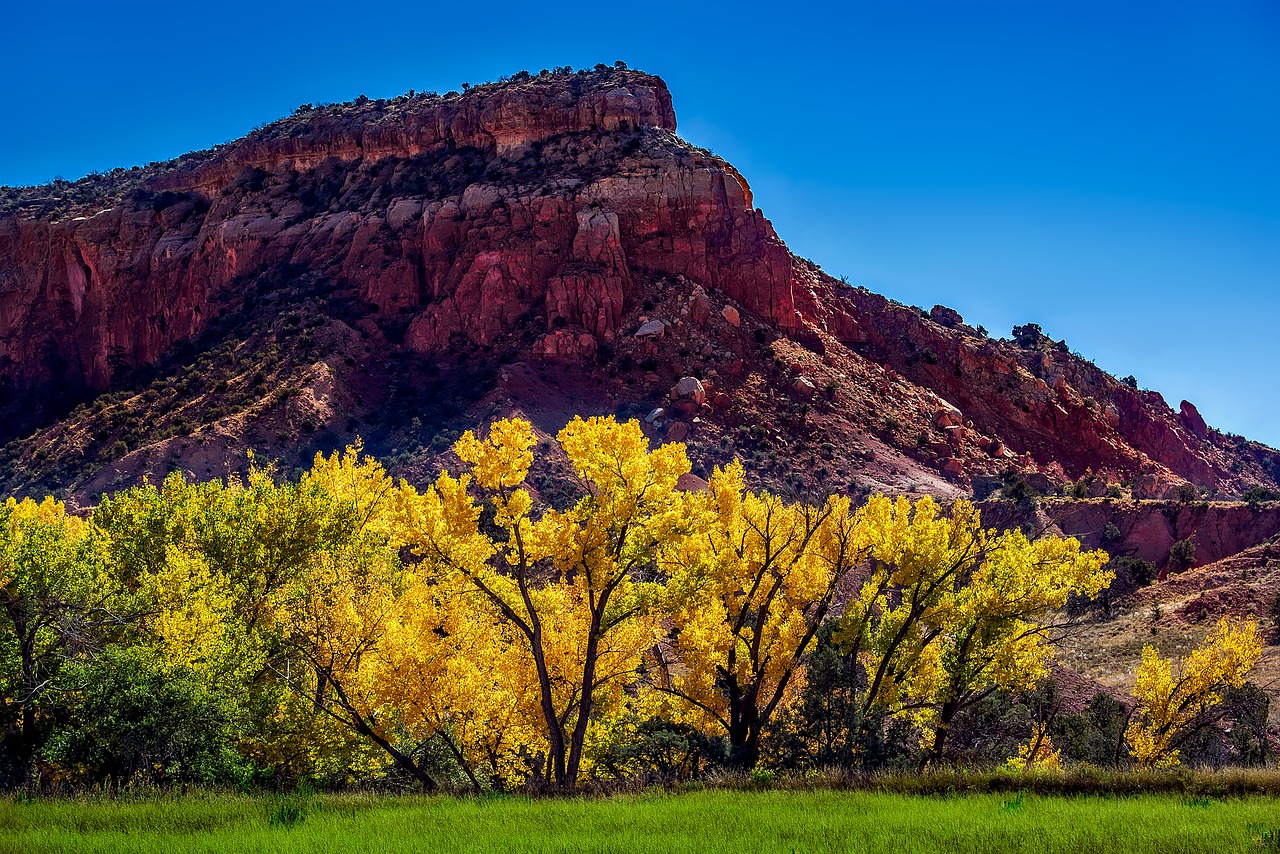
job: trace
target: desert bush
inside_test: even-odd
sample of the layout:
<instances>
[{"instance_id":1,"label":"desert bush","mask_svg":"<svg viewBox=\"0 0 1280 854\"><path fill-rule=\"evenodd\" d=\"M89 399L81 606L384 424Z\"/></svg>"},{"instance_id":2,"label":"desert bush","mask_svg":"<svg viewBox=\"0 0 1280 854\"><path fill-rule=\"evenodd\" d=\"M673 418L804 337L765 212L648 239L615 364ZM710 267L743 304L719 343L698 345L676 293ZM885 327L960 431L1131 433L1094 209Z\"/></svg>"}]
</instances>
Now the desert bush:
<instances>
[{"instance_id":1,"label":"desert bush","mask_svg":"<svg viewBox=\"0 0 1280 854\"><path fill-rule=\"evenodd\" d=\"M1189 568L1193 565L1195 560L1196 546L1192 537L1174 542L1170 549L1167 565L1172 572L1179 572Z\"/></svg>"}]
</instances>

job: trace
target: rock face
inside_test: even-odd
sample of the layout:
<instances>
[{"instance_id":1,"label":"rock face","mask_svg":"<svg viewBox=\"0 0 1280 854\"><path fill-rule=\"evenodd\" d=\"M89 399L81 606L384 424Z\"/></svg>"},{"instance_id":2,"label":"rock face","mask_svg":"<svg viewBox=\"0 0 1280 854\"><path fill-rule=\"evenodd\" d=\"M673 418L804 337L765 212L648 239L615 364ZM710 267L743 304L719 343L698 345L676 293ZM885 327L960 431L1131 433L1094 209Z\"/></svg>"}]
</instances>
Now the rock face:
<instances>
[{"instance_id":1,"label":"rock face","mask_svg":"<svg viewBox=\"0 0 1280 854\"><path fill-rule=\"evenodd\" d=\"M1112 554L1133 556L1151 562L1159 569L1166 566L1174 542L1189 539L1195 544L1194 566L1214 563L1269 541L1280 534L1280 503L1257 508L1236 504L1183 504L1172 502L1141 503L1137 502L1062 502L1049 503L1043 511L1059 532L1076 537L1088 548L1104 548ZM1108 523L1113 526L1111 539L1106 536Z\"/></svg>"},{"instance_id":2,"label":"rock face","mask_svg":"<svg viewBox=\"0 0 1280 854\"><path fill-rule=\"evenodd\" d=\"M712 391L677 398L681 409L757 429L760 443L821 429L843 431L840 465L851 480L873 460L900 483L953 495L1011 468L1050 487L1085 475L1127 486L1138 496L1161 496L1187 481L1220 495L1278 482L1280 455L1210 429L1189 403L1175 414L1156 393L1133 390L1049 341L1023 347L983 336L944 306L927 313L837 282L789 252L754 202L747 182L729 163L678 138L670 93L658 77L622 69L529 76L442 96L413 96L304 110L236 142L159 167L0 196L0 443L55 423L73 404L119 388L143 368L199 355L205 337L239 318L284 315L295 305L326 314L346 348L326 363L336 377L371 354L404 353L427 362L475 353L494 365L526 361L599 374L566 395L566 408L609 410L618 402L604 382L647 388L646 412L677 377L706 378ZM351 394L380 407L393 390L356 388ZM343 435L343 413L329 407L323 423ZM768 420L751 407L775 407Z\"/></svg>"},{"instance_id":3,"label":"rock face","mask_svg":"<svg viewBox=\"0 0 1280 854\"><path fill-rule=\"evenodd\" d=\"M991 339L964 325L956 313L937 307L930 314L898 304L863 289L846 289L840 295L844 313L856 318L865 340L853 345L857 351L958 406L958 411L937 414L949 426L960 412L981 433L996 439L988 447L994 456L1029 456L1028 467L1057 481L1091 475L1131 484L1136 498L1171 498L1180 483L1190 482L1217 493L1236 494L1252 483L1274 483L1280 476L1280 455L1270 448L1230 437L1209 428L1192 405L1184 401L1181 412L1174 412L1157 392L1135 390L1070 352L1064 343L1043 338L1022 344Z\"/></svg>"},{"instance_id":4,"label":"rock face","mask_svg":"<svg viewBox=\"0 0 1280 854\"><path fill-rule=\"evenodd\" d=\"M790 255L753 204L745 181L724 161L691 149L677 139L670 95L663 81L637 72L612 71L587 75L557 75L448 98L322 111L283 121L191 169L162 173L119 204L54 221L22 214L0 217L0 385L20 395L48 385L107 389L119 368L149 364L237 303L257 282L292 270L350 292L385 316L413 315L405 340L416 351L439 351L455 340L486 346L517 326L531 306L544 305L548 332L568 326L610 341L638 278L684 274L729 294L781 327L794 327L819 304L795 286Z\"/></svg>"}]
</instances>

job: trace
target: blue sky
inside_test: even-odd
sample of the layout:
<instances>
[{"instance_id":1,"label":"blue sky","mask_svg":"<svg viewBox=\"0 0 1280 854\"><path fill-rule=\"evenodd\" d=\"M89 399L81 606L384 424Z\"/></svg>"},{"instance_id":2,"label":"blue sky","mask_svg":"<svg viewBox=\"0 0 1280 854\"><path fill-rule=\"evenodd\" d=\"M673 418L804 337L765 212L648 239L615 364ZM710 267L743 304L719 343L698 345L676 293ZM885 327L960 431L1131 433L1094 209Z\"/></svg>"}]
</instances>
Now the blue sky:
<instances>
[{"instance_id":1,"label":"blue sky","mask_svg":"<svg viewBox=\"0 0 1280 854\"><path fill-rule=\"evenodd\" d=\"M169 157L236 137L305 103L391 95L413 88L446 90L526 69L624 60L668 80L683 136L728 158L746 174L762 207L791 247L831 272L910 304L948 304L997 335L1030 320L1115 374L1132 374L1176 405L1185 396L1215 425L1280 447L1280 401L1275 332L1280 316L1280 5L1273 0L1190 2L851 2L840 4L416 4L230 3L219 4L12 3L0 17L8 34L1 88L6 116L0 136L0 183L24 184Z\"/></svg>"}]
</instances>

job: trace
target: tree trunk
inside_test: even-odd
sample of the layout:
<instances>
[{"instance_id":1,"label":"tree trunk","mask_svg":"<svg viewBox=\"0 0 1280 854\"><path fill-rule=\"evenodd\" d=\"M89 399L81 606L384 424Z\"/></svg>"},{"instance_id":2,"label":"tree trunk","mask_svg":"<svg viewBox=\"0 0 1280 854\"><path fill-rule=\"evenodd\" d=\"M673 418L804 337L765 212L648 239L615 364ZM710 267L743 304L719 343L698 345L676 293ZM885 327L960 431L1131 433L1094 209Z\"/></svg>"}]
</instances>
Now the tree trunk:
<instances>
[{"instance_id":1,"label":"tree trunk","mask_svg":"<svg viewBox=\"0 0 1280 854\"><path fill-rule=\"evenodd\" d=\"M577 718L573 733L565 772L566 778L561 785L567 791L574 791L576 785L581 758L593 703L595 676L599 652L599 633L600 617L607 599L603 597L593 617L585 652L581 694Z\"/></svg>"},{"instance_id":2,"label":"tree trunk","mask_svg":"<svg viewBox=\"0 0 1280 854\"><path fill-rule=\"evenodd\" d=\"M556 713L550 677L541 643L541 625L535 627L530 637L531 648L539 681L541 711L548 729L549 752L548 763L548 776L559 787L563 787L566 776L566 748L563 729Z\"/></svg>"},{"instance_id":3,"label":"tree trunk","mask_svg":"<svg viewBox=\"0 0 1280 854\"><path fill-rule=\"evenodd\" d=\"M759 725L758 712L752 695L740 693L735 686L730 691L730 725L728 731L730 746L729 762L736 770L747 771L754 769L759 759Z\"/></svg>"},{"instance_id":4,"label":"tree trunk","mask_svg":"<svg viewBox=\"0 0 1280 854\"><path fill-rule=\"evenodd\" d=\"M930 749L922 759L920 767L922 771L941 760L944 746L948 734L950 722L959 708L959 702L955 700L949 700L944 703L939 716L939 722L935 732L933 744Z\"/></svg>"},{"instance_id":5,"label":"tree trunk","mask_svg":"<svg viewBox=\"0 0 1280 854\"><path fill-rule=\"evenodd\" d=\"M18 635L21 639L20 646L23 694L21 702L21 736L18 742L18 759L22 768L22 780L24 788L31 789L36 782L37 772L35 761L36 748L36 697L39 687L34 650L36 629L29 628L17 614L17 609L10 609Z\"/></svg>"},{"instance_id":6,"label":"tree trunk","mask_svg":"<svg viewBox=\"0 0 1280 854\"><path fill-rule=\"evenodd\" d=\"M399 751L370 727L361 718L356 718L356 727L357 731L374 741L380 747L391 757L396 764L418 781L425 791L434 791L437 787L436 781L416 764L412 758Z\"/></svg>"}]
</instances>

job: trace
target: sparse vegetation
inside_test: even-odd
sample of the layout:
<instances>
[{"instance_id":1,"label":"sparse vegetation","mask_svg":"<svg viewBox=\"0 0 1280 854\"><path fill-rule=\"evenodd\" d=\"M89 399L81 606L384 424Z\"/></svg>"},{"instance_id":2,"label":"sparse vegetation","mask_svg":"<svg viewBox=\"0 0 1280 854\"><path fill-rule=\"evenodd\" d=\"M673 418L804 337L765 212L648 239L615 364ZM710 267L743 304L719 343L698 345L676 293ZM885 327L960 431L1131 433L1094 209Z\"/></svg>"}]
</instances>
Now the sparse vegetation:
<instances>
[{"instance_id":1,"label":"sparse vegetation","mask_svg":"<svg viewBox=\"0 0 1280 854\"><path fill-rule=\"evenodd\" d=\"M1008 469L1002 477L1001 497L1013 501L1025 508L1029 509L1034 508L1041 496L1028 482L1024 476L1013 469Z\"/></svg>"},{"instance_id":2,"label":"sparse vegetation","mask_svg":"<svg viewBox=\"0 0 1280 854\"><path fill-rule=\"evenodd\" d=\"M1024 325L1014 327L1012 331L1013 341L1018 347L1025 349L1037 349L1043 341L1047 340L1039 324L1029 323Z\"/></svg>"},{"instance_id":3,"label":"sparse vegetation","mask_svg":"<svg viewBox=\"0 0 1280 854\"><path fill-rule=\"evenodd\" d=\"M1243 500L1255 511L1262 509L1262 505L1271 502L1280 501L1280 492L1261 486L1253 486L1243 494Z\"/></svg>"},{"instance_id":4,"label":"sparse vegetation","mask_svg":"<svg viewBox=\"0 0 1280 854\"><path fill-rule=\"evenodd\" d=\"M1171 572L1181 572L1191 567L1195 563L1196 545L1192 537L1174 542L1171 547L1167 561L1167 566Z\"/></svg>"}]
</instances>

